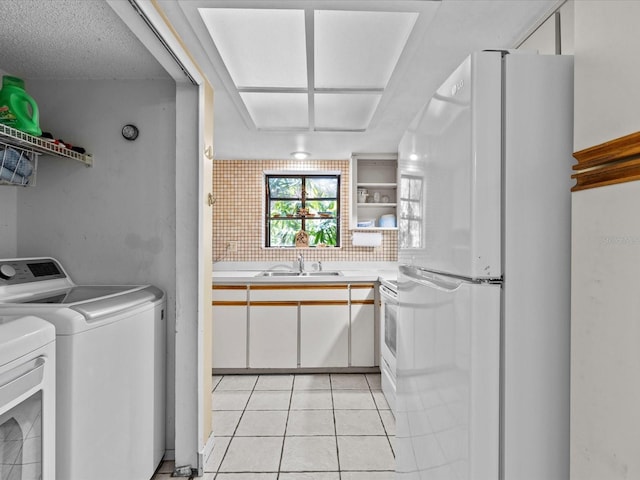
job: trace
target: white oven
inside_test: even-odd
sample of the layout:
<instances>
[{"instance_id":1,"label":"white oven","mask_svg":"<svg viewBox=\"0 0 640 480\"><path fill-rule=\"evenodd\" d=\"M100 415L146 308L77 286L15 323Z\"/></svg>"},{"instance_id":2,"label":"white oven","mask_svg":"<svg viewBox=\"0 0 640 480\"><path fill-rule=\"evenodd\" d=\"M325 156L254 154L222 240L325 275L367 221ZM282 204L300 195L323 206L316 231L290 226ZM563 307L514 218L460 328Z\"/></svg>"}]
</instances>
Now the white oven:
<instances>
[{"instance_id":1,"label":"white oven","mask_svg":"<svg viewBox=\"0 0 640 480\"><path fill-rule=\"evenodd\" d=\"M55 331L53 325L33 316L10 316L0 315L0 480L55 480Z\"/></svg>"},{"instance_id":2,"label":"white oven","mask_svg":"<svg viewBox=\"0 0 640 480\"><path fill-rule=\"evenodd\" d=\"M397 322L398 310L397 285L395 281L389 280L382 280L380 287L381 310L380 313L381 324L380 347L381 356L380 363L382 390L393 412L395 411L396 384L396 363L397 341Z\"/></svg>"}]
</instances>

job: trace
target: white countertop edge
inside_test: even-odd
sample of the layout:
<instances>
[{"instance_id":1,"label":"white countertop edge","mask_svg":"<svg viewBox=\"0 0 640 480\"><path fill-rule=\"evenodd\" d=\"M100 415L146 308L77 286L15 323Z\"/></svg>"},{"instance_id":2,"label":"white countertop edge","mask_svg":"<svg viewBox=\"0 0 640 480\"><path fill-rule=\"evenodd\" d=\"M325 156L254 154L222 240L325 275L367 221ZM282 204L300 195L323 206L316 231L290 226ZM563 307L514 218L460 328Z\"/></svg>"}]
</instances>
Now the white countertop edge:
<instances>
[{"instance_id":1,"label":"white countertop edge","mask_svg":"<svg viewBox=\"0 0 640 480\"><path fill-rule=\"evenodd\" d=\"M374 261L365 262L325 261L321 259L314 259L309 255L305 257L306 270L313 271L312 265L320 260L322 261L323 270L337 270L341 271L345 270L356 271L378 271L383 270L396 271L399 263L395 262ZM294 269L294 257L289 261L249 262L237 262L221 261L213 264L213 272L258 271L285 269Z\"/></svg>"},{"instance_id":2,"label":"white countertop edge","mask_svg":"<svg viewBox=\"0 0 640 480\"><path fill-rule=\"evenodd\" d=\"M339 276L287 277L277 277L259 276L260 273L266 270L284 270L285 266L278 268L272 262L265 268L258 268L253 264L253 269L214 270L212 274L212 282L217 284L228 283L312 283L375 282L381 278L390 279L397 279L397 265L393 262L374 262L358 263L359 269L353 269L354 262L349 263L345 262L323 262L323 271L339 271L343 274ZM349 268L335 268L338 263ZM314 271L308 267L306 271Z\"/></svg>"}]
</instances>

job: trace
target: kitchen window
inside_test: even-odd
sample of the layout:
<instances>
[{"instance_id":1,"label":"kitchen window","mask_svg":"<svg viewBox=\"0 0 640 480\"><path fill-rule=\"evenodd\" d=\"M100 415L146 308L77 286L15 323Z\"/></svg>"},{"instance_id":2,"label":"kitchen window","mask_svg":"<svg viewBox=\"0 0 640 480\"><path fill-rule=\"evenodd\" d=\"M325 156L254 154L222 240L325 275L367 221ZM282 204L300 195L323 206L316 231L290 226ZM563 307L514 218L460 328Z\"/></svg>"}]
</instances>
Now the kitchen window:
<instances>
[{"instance_id":1,"label":"kitchen window","mask_svg":"<svg viewBox=\"0 0 640 480\"><path fill-rule=\"evenodd\" d=\"M297 233L306 231L309 247L336 247L340 245L340 172L324 172L317 174L285 173L265 173L265 247L295 247Z\"/></svg>"},{"instance_id":2,"label":"kitchen window","mask_svg":"<svg viewBox=\"0 0 640 480\"><path fill-rule=\"evenodd\" d=\"M407 175L402 175L400 181L400 195L399 244L400 248L422 248L423 244L422 229L423 231L422 216L423 177Z\"/></svg>"}]
</instances>

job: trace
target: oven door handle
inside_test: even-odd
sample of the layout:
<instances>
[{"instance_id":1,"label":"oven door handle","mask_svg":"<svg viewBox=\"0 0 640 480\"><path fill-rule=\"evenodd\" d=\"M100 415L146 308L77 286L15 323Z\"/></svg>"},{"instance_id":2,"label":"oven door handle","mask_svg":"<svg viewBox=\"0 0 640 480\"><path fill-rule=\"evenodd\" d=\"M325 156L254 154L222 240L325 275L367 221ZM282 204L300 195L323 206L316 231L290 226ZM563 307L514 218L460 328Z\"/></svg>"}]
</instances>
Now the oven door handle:
<instances>
[{"instance_id":1,"label":"oven door handle","mask_svg":"<svg viewBox=\"0 0 640 480\"><path fill-rule=\"evenodd\" d=\"M386 299L388 299L393 302L397 302L397 293L392 291L392 290L387 287L383 285L380 285L380 291L382 296Z\"/></svg>"},{"instance_id":2,"label":"oven door handle","mask_svg":"<svg viewBox=\"0 0 640 480\"><path fill-rule=\"evenodd\" d=\"M0 386L0 414L4 413L6 407L13 408L15 401L22 398L26 394L30 395L34 392L34 388L40 386L42 382L44 374L44 367L45 361L43 357L39 357L28 364L24 364L11 370L0 376L0 380L8 378L8 380Z\"/></svg>"}]
</instances>

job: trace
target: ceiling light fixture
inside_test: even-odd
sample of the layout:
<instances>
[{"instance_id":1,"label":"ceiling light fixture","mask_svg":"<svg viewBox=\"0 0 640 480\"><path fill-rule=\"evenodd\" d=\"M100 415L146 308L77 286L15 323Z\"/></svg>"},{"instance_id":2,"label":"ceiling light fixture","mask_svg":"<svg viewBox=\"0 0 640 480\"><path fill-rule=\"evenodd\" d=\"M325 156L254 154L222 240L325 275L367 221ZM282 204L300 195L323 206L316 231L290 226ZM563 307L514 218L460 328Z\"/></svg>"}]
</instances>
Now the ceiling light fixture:
<instances>
[{"instance_id":1,"label":"ceiling light fixture","mask_svg":"<svg viewBox=\"0 0 640 480\"><path fill-rule=\"evenodd\" d=\"M292 157L298 160L304 160L310 157L310 153L303 151L294 151L296 152L292 152L291 155Z\"/></svg>"}]
</instances>

